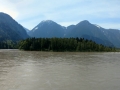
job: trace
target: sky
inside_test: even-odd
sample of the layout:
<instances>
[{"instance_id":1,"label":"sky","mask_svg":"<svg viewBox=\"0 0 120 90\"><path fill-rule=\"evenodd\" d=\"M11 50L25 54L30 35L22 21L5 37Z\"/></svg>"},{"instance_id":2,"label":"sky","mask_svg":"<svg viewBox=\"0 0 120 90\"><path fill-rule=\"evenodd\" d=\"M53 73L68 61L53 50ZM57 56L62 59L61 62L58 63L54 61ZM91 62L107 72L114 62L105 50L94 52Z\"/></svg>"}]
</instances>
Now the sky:
<instances>
[{"instance_id":1,"label":"sky","mask_svg":"<svg viewBox=\"0 0 120 90\"><path fill-rule=\"evenodd\" d=\"M96 24L107 29L112 28L116 29L120 29L120 0L0 0L0 12L3 12L8 14L20 24L26 28L30 29L30 30L32 29L40 23L41 21L46 20L52 20L63 26L67 26L66 27L73 24L75 25L80 22L84 20L88 20L90 23L95 24Z\"/></svg>"}]
</instances>

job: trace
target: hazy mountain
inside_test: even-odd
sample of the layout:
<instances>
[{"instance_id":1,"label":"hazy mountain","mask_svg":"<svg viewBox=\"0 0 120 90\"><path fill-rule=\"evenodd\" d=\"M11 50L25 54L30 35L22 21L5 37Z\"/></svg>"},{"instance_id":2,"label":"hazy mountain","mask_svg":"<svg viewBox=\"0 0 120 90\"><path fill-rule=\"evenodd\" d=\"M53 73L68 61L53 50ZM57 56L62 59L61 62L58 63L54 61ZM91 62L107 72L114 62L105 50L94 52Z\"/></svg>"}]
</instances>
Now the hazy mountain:
<instances>
[{"instance_id":1,"label":"hazy mountain","mask_svg":"<svg viewBox=\"0 0 120 90\"><path fill-rule=\"evenodd\" d=\"M15 41L27 38L29 37L26 32L24 28L19 24L10 16L4 13L0 13L0 41L5 40L11 40Z\"/></svg>"},{"instance_id":2,"label":"hazy mountain","mask_svg":"<svg viewBox=\"0 0 120 90\"><path fill-rule=\"evenodd\" d=\"M30 31L27 29L23 27L19 24L11 17L8 15L4 13L0 13L0 41L9 40L16 41L30 37L26 34L28 33L31 37L35 37L39 38L40 37L44 38L59 37L63 38L64 37L68 37L66 38L73 37L81 37L87 39L92 40L100 44L102 44L108 46L112 46L119 47L120 49L120 30L112 29L105 29L97 25L93 24L86 20L80 22L76 25L71 25L67 27L64 27L51 20L48 20L40 22L39 24Z\"/></svg>"},{"instance_id":3,"label":"hazy mountain","mask_svg":"<svg viewBox=\"0 0 120 90\"><path fill-rule=\"evenodd\" d=\"M28 33L31 37L43 37L47 38L56 37L63 37L64 35L65 30L66 28L58 24L57 23L50 20L45 20L47 21L43 21L41 22Z\"/></svg>"},{"instance_id":4,"label":"hazy mountain","mask_svg":"<svg viewBox=\"0 0 120 90\"><path fill-rule=\"evenodd\" d=\"M108 46L113 46L113 45L109 40L107 37L107 35L106 37L100 29L101 28L95 25L90 23L89 21L85 20L79 23L75 26L74 25L74 29L73 27L72 30L67 31L70 32L66 34L66 37L81 37L87 39L92 40L100 44L102 44Z\"/></svg>"},{"instance_id":5,"label":"hazy mountain","mask_svg":"<svg viewBox=\"0 0 120 90\"><path fill-rule=\"evenodd\" d=\"M107 46L111 46L115 45L113 46L118 47L120 48L120 30L112 29L105 29L99 26L100 25L91 24L89 21L85 20L81 22L74 26L75 27L71 29L73 30L69 29L71 30L67 29L70 30L67 32L70 32L66 34L66 37L82 37L88 39L90 39L100 44L102 44Z\"/></svg>"},{"instance_id":6,"label":"hazy mountain","mask_svg":"<svg viewBox=\"0 0 120 90\"><path fill-rule=\"evenodd\" d=\"M92 25L89 21L85 20L80 22L76 25L71 25L67 27L64 27L50 20L45 20L47 21L43 21L30 31L29 34L32 37L49 37L47 38L56 37L67 37L65 38L76 37L74 38L79 37L81 37L87 39L92 40L99 44L102 44L107 46L111 46L120 47L120 32L119 30L111 29L105 29L97 25L93 24Z\"/></svg>"},{"instance_id":7,"label":"hazy mountain","mask_svg":"<svg viewBox=\"0 0 120 90\"><path fill-rule=\"evenodd\" d=\"M31 31L30 30L24 27L24 29L25 29L27 33Z\"/></svg>"},{"instance_id":8,"label":"hazy mountain","mask_svg":"<svg viewBox=\"0 0 120 90\"><path fill-rule=\"evenodd\" d=\"M71 25L67 27L65 31L65 38L67 34L69 34L70 31L71 33L72 29L74 29L76 25Z\"/></svg>"},{"instance_id":9,"label":"hazy mountain","mask_svg":"<svg viewBox=\"0 0 120 90\"><path fill-rule=\"evenodd\" d=\"M114 29L107 29L101 28L101 30L106 37L107 37L109 41L113 43L114 45L115 46L120 48L120 30Z\"/></svg>"}]
</instances>

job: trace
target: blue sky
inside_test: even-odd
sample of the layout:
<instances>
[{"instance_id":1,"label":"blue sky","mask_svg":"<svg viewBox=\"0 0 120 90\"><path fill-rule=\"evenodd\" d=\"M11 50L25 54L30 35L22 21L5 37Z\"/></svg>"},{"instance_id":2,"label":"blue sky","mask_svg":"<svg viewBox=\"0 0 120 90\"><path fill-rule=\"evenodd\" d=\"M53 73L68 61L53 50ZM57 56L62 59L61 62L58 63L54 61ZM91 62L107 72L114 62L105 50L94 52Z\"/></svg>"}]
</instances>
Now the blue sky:
<instances>
[{"instance_id":1,"label":"blue sky","mask_svg":"<svg viewBox=\"0 0 120 90\"><path fill-rule=\"evenodd\" d=\"M0 12L2 12L6 13L10 15L19 23L25 27L29 29L31 29L33 28L43 20L52 20L63 26L68 26L72 24L76 24L80 22L80 21L87 20L92 23L100 26L105 28L109 28L120 29L120 0L4 0L0 0Z\"/></svg>"}]
</instances>

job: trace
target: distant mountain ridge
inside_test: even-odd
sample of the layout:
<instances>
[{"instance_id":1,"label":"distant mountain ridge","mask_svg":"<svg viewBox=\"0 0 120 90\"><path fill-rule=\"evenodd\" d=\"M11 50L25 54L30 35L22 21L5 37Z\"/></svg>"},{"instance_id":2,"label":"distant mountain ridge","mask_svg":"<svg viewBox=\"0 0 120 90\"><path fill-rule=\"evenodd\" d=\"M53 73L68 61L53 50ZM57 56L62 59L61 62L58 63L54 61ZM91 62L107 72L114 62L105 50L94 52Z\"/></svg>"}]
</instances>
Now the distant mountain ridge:
<instances>
[{"instance_id":1,"label":"distant mountain ridge","mask_svg":"<svg viewBox=\"0 0 120 90\"><path fill-rule=\"evenodd\" d=\"M120 30L112 29L107 29L103 28L98 25L94 24L92 24L88 21L86 20L82 21L75 25L71 25L67 27L62 26L51 20L48 20L42 21L35 27L30 31L27 31L29 30L25 28L14 20L12 17L7 14L0 12L0 41L10 40L14 41L18 41L24 39L29 38L29 36L39 38L50 38L54 37L63 38L68 38L72 37L77 38L75 37L83 38L95 41L96 43L106 45L104 46L109 46L113 47L114 46L120 48Z\"/></svg>"},{"instance_id":2,"label":"distant mountain ridge","mask_svg":"<svg viewBox=\"0 0 120 90\"><path fill-rule=\"evenodd\" d=\"M91 24L89 21L85 20L80 22L76 25L71 25L67 27L62 26L51 20L46 20L41 22L28 33L31 37L37 37L37 38L41 37L44 38L42 37L48 38L55 37L59 37L63 38L64 37L68 38L72 37L76 38L77 37L81 37L87 39L92 40L98 43L98 44L102 44L106 46L111 46L120 47L120 32L119 30L109 29L105 29L99 26L100 25Z\"/></svg>"},{"instance_id":3,"label":"distant mountain ridge","mask_svg":"<svg viewBox=\"0 0 120 90\"><path fill-rule=\"evenodd\" d=\"M26 32L24 28L23 29L22 25L18 24L12 17L7 14L0 12L0 41L9 40L16 41L27 38L29 37Z\"/></svg>"},{"instance_id":4,"label":"distant mountain ridge","mask_svg":"<svg viewBox=\"0 0 120 90\"><path fill-rule=\"evenodd\" d=\"M81 37L87 39L92 40L98 43L98 44L102 44L106 46L114 46L103 33L103 31L102 33L100 29L99 31L99 28L95 26L95 25L90 23L90 22L86 20L84 21L83 21L79 23L69 32L68 33L67 35L66 33L66 37Z\"/></svg>"},{"instance_id":5,"label":"distant mountain ridge","mask_svg":"<svg viewBox=\"0 0 120 90\"><path fill-rule=\"evenodd\" d=\"M50 20L45 20L47 21L43 21L41 22L28 33L31 37L35 37L39 38L40 37L45 38L48 37L46 38L57 37L63 37L64 35L64 27L63 27L55 22Z\"/></svg>"}]
</instances>

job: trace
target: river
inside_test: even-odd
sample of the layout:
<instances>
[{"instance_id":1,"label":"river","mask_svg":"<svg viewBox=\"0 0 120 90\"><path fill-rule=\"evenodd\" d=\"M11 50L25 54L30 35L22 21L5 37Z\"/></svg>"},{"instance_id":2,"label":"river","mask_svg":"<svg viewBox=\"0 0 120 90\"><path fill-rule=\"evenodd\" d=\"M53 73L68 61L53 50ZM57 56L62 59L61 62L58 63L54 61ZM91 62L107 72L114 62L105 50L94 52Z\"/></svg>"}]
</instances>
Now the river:
<instances>
[{"instance_id":1,"label":"river","mask_svg":"<svg viewBox=\"0 0 120 90\"><path fill-rule=\"evenodd\" d=\"M45 52L29 51L11 50L7 49L5 50L1 49L0 52L0 90L120 90L120 53L118 52L68 52Z\"/></svg>"}]
</instances>

